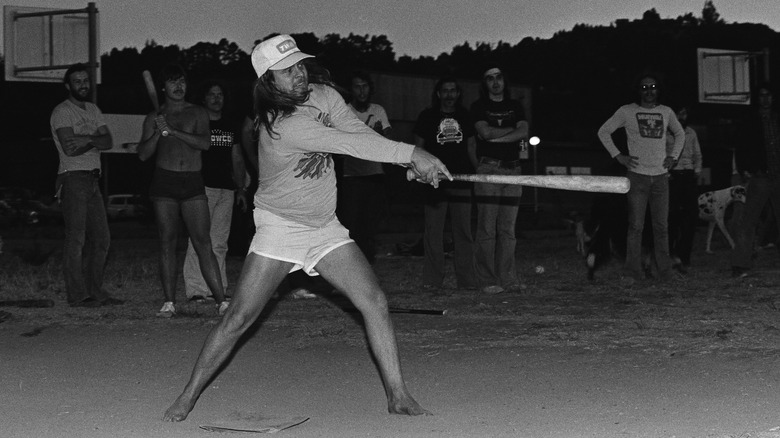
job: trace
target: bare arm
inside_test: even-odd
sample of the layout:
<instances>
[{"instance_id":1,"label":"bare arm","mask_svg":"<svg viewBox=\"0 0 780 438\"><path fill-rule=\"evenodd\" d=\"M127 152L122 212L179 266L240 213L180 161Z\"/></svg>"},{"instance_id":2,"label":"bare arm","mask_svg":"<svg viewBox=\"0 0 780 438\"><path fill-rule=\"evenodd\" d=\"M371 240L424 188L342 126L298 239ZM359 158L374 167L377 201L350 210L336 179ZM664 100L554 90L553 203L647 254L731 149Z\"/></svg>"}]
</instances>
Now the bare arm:
<instances>
[{"instance_id":1,"label":"bare arm","mask_svg":"<svg viewBox=\"0 0 780 438\"><path fill-rule=\"evenodd\" d=\"M161 132L157 128L155 122L154 114L148 114L144 120L142 128L142 134L137 149L138 156L141 161L145 161L152 157L156 152L159 138L161 137Z\"/></svg>"},{"instance_id":2,"label":"bare arm","mask_svg":"<svg viewBox=\"0 0 780 438\"><path fill-rule=\"evenodd\" d=\"M235 196L235 203L242 211L246 211L248 202L247 203L246 182L247 181L246 170L243 155L240 144L236 143L232 148L231 152L233 175L232 173L233 180L236 185L237 189Z\"/></svg>"},{"instance_id":3,"label":"bare arm","mask_svg":"<svg viewBox=\"0 0 780 438\"><path fill-rule=\"evenodd\" d=\"M239 189L243 189L245 181L246 168L242 153L240 144L237 143L232 146L231 150L232 166L232 177L234 182Z\"/></svg>"},{"instance_id":4,"label":"bare arm","mask_svg":"<svg viewBox=\"0 0 780 438\"><path fill-rule=\"evenodd\" d=\"M113 144L112 137L110 132L106 125L101 125L93 135L75 135L72 127L65 127L56 129L56 134L62 147L64 153L68 156L76 156L81 155L94 148L101 150L107 150L112 148Z\"/></svg>"}]
</instances>

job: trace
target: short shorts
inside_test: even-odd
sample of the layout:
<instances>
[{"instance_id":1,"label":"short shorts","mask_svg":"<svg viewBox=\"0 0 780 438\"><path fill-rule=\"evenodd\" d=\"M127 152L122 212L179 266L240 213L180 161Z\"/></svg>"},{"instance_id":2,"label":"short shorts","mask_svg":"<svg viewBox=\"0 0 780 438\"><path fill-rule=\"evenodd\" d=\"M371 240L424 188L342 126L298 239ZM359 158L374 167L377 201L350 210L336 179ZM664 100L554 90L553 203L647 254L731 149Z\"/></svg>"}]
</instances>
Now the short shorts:
<instances>
[{"instance_id":1,"label":"short shorts","mask_svg":"<svg viewBox=\"0 0 780 438\"><path fill-rule=\"evenodd\" d=\"M149 196L152 201L161 202L173 202L177 203L196 200L206 200L205 189L201 171L173 171L157 167L154 171Z\"/></svg>"},{"instance_id":2,"label":"short shorts","mask_svg":"<svg viewBox=\"0 0 780 438\"><path fill-rule=\"evenodd\" d=\"M253 213L256 230L254 237L250 245L249 252L273 259L294 263L291 272L301 269L307 274L311 276L319 275L314 268L317 263L330 252L343 245L354 242L349 236L349 232L338 220L335 216L329 223L319 228L300 224L278 216L267 211L255 208Z\"/></svg>"}]
</instances>

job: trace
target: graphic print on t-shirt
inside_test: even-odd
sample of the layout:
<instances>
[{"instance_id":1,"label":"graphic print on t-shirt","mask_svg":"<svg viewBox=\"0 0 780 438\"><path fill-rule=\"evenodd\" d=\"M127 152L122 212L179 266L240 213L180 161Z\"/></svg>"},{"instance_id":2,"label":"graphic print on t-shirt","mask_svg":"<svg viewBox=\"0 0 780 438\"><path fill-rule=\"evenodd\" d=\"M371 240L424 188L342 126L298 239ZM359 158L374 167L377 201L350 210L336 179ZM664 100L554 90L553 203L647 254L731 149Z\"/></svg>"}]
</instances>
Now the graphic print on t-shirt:
<instances>
[{"instance_id":1,"label":"graphic print on t-shirt","mask_svg":"<svg viewBox=\"0 0 780 438\"><path fill-rule=\"evenodd\" d=\"M459 123L456 119L447 117L441 120L437 129L436 140L438 144L453 143L460 143L463 139L463 130Z\"/></svg>"},{"instance_id":2,"label":"graphic print on t-shirt","mask_svg":"<svg viewBox=\"0 0 780 438\"><path fill-rule=\"evenodd\" d=\"M313 152L304 154L304 158L300 159L294 170L299 172L295 174L295 178L315 178L319 179L331 166L332 160L330 154L326 153L320 153ZM315 119L327 127L333 127L330 114L320 111Z\"/></svg>"},{"instance_id":3,"label":"graphic print on t-shirt","mask_svg":"<svg viewBox=\"0 0 780 438\"><path fill-rule=\"evenodd\" d=\"M234 133L229 131L225 131L221 129L216 128L211 130L210 147L231 147L237 143L234 139Z\"/></svg>"},{"instance_id":4,"label":"graphic print on t-shirt","mask_svg":"<svg viewBox=\"0 0 780 438\"><path fill-rule=\"evenodd\" d=\"M330 154L324 153L315 153L313 152L304 154L304 158L300 159L294 170L299 172L295 174L295 178L301 178L306 179L307 177L319 179L327 170L330 166L331 160Z\"/></svg>"},{"instance_id":5,"label":"graphic print on t-shirt","mask_svg":"<svg viewBox=\"0 0 780 438\"><path fill-rule=\"evenodd\" d=\"M663 118L662 114L656 113L636 113L639 133L642 138L653 138L658 139L662 138L664 133L663 128Z\"/></svg>"},{"instance_id":6,"label":"graphic print on t-shirt","mask_svg":"<svg viewBox=\"0 0 780 438\"><path fill-rule=\"evenodd\" d=\"M485 115L488 122L490 126L501 127L508 127L507 123L511 123L515 118L514 111L510 110L504 111L490 111L488 110Z\"/></svg>"}]
</instances>

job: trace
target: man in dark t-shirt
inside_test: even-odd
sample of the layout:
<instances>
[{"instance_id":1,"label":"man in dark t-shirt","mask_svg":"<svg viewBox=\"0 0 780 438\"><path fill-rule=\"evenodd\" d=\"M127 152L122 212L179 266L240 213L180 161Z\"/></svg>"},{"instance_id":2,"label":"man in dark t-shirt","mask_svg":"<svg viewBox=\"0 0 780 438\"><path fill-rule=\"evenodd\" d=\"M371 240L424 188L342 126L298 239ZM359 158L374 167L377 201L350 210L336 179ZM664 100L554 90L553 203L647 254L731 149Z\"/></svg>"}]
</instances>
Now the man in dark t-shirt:
<instances>
[{"instance_id":1,"label":"man in dark t-shirt","mask_svg":"<svg viewBox=\"0 0 780 438\"><path fill-rule=\"evenodd\" d=\"M224 115L225 94L222 86L217 81L209 81L204 85L201 103L205 106L209 114L210 148L202 152L202 174L209 208L210 222L210 233L213 251L217 259L222 284L225 291L228 287L225 262L234 202L242 203L242 208L246 207L246 172L240 143L242 126ZM200 269L197 255L191 241L188 244L183 270L186 298L195 301L203 300L211 295Z\"/></svg>"},{"instance_id":2,"label":"man in dark t-shirt","mask_svg":"<svg viewBox=\"0 0 780 438\"><path fill-rule=\"evenodd\" d=\"M442 182L438 190L426 190L425 203L425 216L423 288L436 289L443 287L444 275L444 254L443 241L445 220L449 209L454 249L454 265L458 289L475 289L477 285L474 269L474 257L471 221L472 199L472 184L468 182ZM469 158L475 147L474 130L470 115L460 104L461 90L454 78L443 77L436 83L432 107L425 110L419 115L414 131L416 146L422 147L442 161L452 173L474 173L474 168Z\"/></svg>"},{"instance_id":3,"label":"man in dark t-shirt","mask_svg":"<svg viewBox=\"0 0 780 438\"><path fill-rule=\"evenodd\" d=\"M478 220L475 241L476 269L479 285L484 293L492 294L523 288L516 271L515 254L516 244L515 227L522 190L520 185L476 183L474 188L478 209ZM471 111L477 136L477 153L470 155L478 174L520 175L521 171L520 160L520 149L528 135L528 126L522 106L519 102L510 98L502 70L493 66L483 73L482 84L482 97L472 105Z\"/></svg>"}]
</instances>

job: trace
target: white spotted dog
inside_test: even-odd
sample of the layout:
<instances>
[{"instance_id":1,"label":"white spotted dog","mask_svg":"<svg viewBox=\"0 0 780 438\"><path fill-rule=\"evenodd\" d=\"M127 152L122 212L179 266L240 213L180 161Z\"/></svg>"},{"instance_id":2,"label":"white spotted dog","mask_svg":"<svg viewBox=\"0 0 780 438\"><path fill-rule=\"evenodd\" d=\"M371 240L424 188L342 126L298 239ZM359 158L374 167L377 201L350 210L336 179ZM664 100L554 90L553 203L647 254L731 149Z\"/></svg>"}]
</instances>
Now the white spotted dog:
<instances>
[{"instance_id":1,"label":"white spotted dog","mask_svg":"<svg viewBox=\"0 0 780 438\"><path fill-rule=\"evenodd\" d=\"M731 187L719 190L702 193L698 198L699 218L708 222L708 229L706 241L706 253L713 253L711 249L711 242L716 225L725 236L731 248L734 248L735 244L725 225L724 218L726 210L731 203L736 202L740 202L744 203L746 198L746 190L743 186L737 185Z\"/></svg>"}]
</instances>

